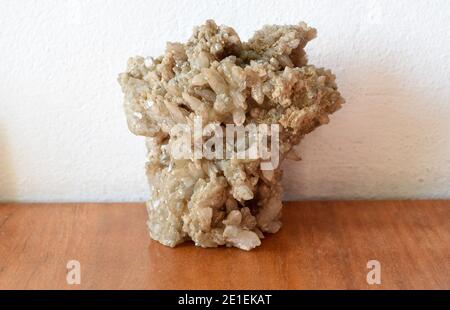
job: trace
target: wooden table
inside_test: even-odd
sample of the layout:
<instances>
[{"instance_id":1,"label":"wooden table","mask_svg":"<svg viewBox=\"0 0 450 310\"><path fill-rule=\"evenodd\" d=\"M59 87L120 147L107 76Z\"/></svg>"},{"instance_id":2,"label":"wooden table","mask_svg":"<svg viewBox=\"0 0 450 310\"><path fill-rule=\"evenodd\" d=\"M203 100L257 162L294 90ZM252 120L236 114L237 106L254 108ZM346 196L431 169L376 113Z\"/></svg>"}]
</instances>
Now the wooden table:
<instances>
[{"instance_id":1,"label":"wooden table","mask_svg":"<svg viewBox=\"0 0 450 310\"><path fill-rule=\"evenodd\" d=\"M351 202L285 202L283 229L277 234L268 236L257 250L246 252L232 248L200 249L188 243L174 249L163 246L149 238L145 224L146 214L144 204L0 204L0 289L439 289L450 289L450 201L385 201L375 202L355 201ZM78 260L81 266L81 285L69 285L66 281L67 270L66 265L69 260ZM372 259L381 263L381 285L367 283L367 263Z\"/></svg>"}]
</instances>

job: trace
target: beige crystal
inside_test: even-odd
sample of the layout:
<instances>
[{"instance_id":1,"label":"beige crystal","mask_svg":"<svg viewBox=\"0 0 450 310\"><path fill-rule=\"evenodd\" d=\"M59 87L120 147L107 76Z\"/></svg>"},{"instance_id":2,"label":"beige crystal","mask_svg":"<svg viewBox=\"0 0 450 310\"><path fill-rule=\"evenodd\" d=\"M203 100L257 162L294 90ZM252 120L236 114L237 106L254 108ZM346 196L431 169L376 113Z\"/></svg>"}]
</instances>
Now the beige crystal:
<instances>
[{"instance_id":1,"label":"beige crystal","mask_svg":"<svg viewBox=\"0 0 450 310\"><path fill-rule=\"evenodd\" d=\"M192 36L187 43L168 43L165 54L155 59L139 57L129 58L126 72L119 75L119 82L125 95L124 103L129 129L136 135L145 136L148 151L147 174L153 192L147 204L149 218L148 225L151 237L165 245L173 247L187 240L193 240L197 246L214 247L221 245L234 246L247 251L259 245L265 233L276 233L281 227L282 194L281 179L281 170L261 171L260 159L249 160L227 159L175 159L168 146L177 138L171 134L171 128L180 123L192 126L194 117L201 116L204 126L210 123L225 124L280 124L280 158L299 160L293 149L305 135L318 126L328 123L328 115L339 109L344 101L337 89L334 75L328 70L308 65L304 47L316 34L316 30L303 23L290 26L264 26L247 42L242 42L236 32L230 27L217 25L209 19L205 24L195 28Z\"/></svg>"}]
</instances>

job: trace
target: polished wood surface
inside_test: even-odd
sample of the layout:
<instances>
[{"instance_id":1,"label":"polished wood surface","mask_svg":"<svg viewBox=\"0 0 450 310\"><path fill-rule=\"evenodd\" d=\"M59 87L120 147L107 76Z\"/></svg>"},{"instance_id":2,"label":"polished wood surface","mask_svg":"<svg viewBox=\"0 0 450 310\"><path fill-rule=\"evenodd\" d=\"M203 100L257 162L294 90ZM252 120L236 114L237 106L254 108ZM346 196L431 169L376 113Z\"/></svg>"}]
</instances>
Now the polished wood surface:
<instances>
[{"instance_id":1,"label":"polished wood surface","mask_svg":"<svg viewBox=\"0 0 450 310\"><path fill-rule=\"evenodd\" d=\"M231 248L203 249L194 247L192 243L187 243L174 249L163 246L149 238L146 228L146 213L144 204L0 204L0 289L450 289L450 201L387 201L373 202L356 201L352 202L285 202L282 230L277 234L269 236L263 241L262 246L249 253ZM81 285L68 285L66 281L66 265L69 260L78 260L81 265ZM381 265L381 285L369 285L366 280L368 260L378 260Z\"/></svg>"}]
</instances>

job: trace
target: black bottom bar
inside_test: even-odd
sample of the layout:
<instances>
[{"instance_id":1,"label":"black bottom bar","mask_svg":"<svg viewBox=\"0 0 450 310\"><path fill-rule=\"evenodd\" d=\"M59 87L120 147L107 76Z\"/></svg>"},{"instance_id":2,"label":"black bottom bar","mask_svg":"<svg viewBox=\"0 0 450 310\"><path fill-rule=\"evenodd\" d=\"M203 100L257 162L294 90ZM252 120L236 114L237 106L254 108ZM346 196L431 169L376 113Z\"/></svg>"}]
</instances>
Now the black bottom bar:
<instances>
[{"instance_id":1,"label":"black bottom bar","mask_svg":"<svg viewBox=\"0 0 450 310\"><path fill-rule=\"evenodd\" d=\"M385 303L396 304L420 304L424 305L433 304L450 305L450 296L449 291L0 291L0 304L42 304L66 307L110 304L116 306L128 306L141 304L145 305L178 306L194 305L203 308L215 308L219 306L231 306L236 305L269 307L274 306L312 306L327 305L331 306L346 305L364 308L376 307Z\"/></svg>"}]
</instances>

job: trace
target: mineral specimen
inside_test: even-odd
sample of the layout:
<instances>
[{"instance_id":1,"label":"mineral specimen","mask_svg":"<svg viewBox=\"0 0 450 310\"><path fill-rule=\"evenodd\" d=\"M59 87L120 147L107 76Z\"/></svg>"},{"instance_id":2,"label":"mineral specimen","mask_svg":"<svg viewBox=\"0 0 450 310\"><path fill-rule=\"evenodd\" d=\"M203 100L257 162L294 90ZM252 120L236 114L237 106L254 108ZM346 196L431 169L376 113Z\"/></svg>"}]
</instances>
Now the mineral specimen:
<instances>
[{"instance_id":1,"label":"mineral specimen","mask_svg":"<svg viewBox=\"0 0 450 310\"><path fill-rule=\"evenodd\" d=\"M268 157L238 157L235 146L231 145L232 152L219 150L219 143L214 144L216 153L225 156L194 157L197 144L204 144L209 136L202 131L200 139L181 139L181 134L175 129L180 125L195 132L196 121L201 120L203 126L213 125L222 130L234 123L239 128L253 124L278 127L278 131L269 133L267 141L277 141L276 149L271 145L271 158L299 160L293 148L308 133L318 126L329 122L328 115L339 109L344 101L337 89L334 75L329 71L308 64L304 48L307 43L316 36L316 30L303 23L290 26L264 26L247 42L242 42L233 28L218 25L209 19L205 24L195 28L192 36L185 44L168 42L165 54L155 59L139 57L129 58L126 71L118 79L124 94L124 105L129 128L134 134L145 136L148 153L146 169L152 193L147 205L150 236L165 245L173 247L189 239L201 247L234 246L247 251L259 245L265 233L275 233L281 228L282 188L280 183L282 172L276 162L271 169L262 168ZM236 145L243 144L248 152L250 146L251 130L231 139ZM185 147L184 156L176 156L176 145ZM263 136L258 131L257 142ZM219 135L218 141L226 138Z\"/></svg>"}]
</instances>

